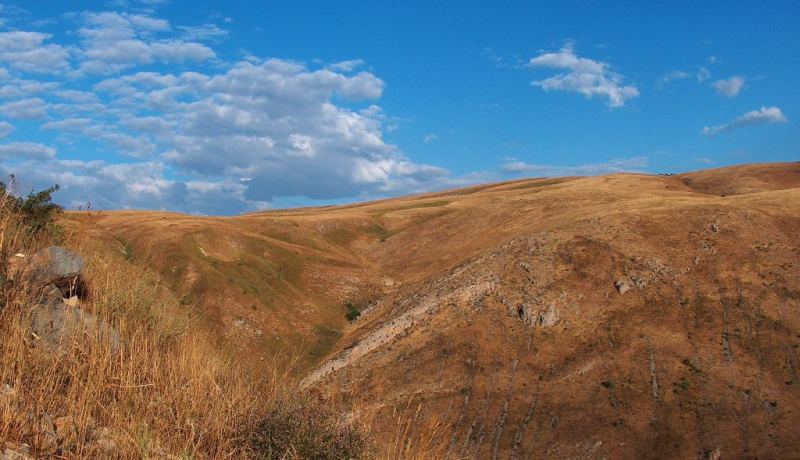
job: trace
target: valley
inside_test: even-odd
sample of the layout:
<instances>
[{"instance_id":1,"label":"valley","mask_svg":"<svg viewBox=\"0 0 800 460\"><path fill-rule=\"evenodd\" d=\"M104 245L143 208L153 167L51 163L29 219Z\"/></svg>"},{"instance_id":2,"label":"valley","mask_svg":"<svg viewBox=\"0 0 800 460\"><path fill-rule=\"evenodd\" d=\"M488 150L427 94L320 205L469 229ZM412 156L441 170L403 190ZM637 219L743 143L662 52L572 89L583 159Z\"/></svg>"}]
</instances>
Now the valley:
<instances>
[{"instance_id":1,"label":"valley","mask_svg":"<svg viewBox=\"0 0 800 460\"><path fill-rule=\"evenodd\" d=\"M176 297L229 345L254 361L272 362L277 355L293 362L304 389L353 407L352 417L371 416L376 439L392 439L399 407L409 411L418 427L439 423L438 454L451 458L761 457L778 458L800 450L796 429L800 416L800 163L739 166L674 175L617 174L604 176L529 179L350 205L280 210L217 218L149 211L67 212L67 225L154 272Z\"/></svg>"}]
</instances>

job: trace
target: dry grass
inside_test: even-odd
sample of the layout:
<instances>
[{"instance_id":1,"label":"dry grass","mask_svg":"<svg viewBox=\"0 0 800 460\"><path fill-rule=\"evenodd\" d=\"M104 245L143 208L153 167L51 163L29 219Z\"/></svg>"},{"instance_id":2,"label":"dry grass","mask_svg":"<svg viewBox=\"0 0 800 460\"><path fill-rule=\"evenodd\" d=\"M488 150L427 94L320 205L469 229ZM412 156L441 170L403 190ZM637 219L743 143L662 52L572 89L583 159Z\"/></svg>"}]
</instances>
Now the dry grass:
<instances>
[{"instance_id":1,"label":"dry grass","mask_svg":"<svg viewBox=\"0 0 800 460\"><path fill-rule=\"evenodd\" d=\"M284 365L253 367L230 351L198 320L193 318L191 308L182 307L154 273L126 261L123 255L79 235L65 234L62 241L54 241L52 235L29 237L18 218L4 206L0 223L0 262L5 269L7 257L19 252L27 254L57 242L80 254L85 260L84 278L88 288L80 306L112 325L119 333L122 345L116 349L108 339L90 331L65 340L55 349L39 346L29 329L30 314L36 303L35 296L9 284L4 287L0 319L0 447L46 457L91 458L224 458L293 456L289 438L287 452L260 452L253 450L253 435L268 414L280 413L286 405L302 406L303 397L294 396L295 382Z\"/></svg>"},{"instance_id":2,"label":"dry grass","mask_svg":"<svg viewBox=\"0 0 800 460\"><path fill-rule=\"evenodd\" d=\"M414 403L412 397L406 405L394 409L390 423L394 428L392 438L385 443L379 454L381 458L390 459L403 459L416 460L448 458L447 451L449 441L452 435L452 426L440 420L436 415L425 415L422 404Z\"/></svg>"}]
</instances>

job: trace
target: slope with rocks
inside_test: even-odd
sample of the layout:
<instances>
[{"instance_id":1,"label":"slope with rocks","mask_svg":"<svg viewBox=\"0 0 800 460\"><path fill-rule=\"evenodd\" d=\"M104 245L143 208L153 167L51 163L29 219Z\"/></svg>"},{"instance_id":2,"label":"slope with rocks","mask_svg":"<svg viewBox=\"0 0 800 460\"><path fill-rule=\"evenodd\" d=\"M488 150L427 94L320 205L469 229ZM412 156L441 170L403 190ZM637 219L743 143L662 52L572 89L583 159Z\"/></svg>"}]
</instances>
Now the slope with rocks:
<instances>
[{"instance_id":1,"label":"slope with rocks","mask_svg":"<svg viewBox=\"0 0 800 460\"><path fill-rule=\"evenodd\" d=\"M375 417L376 433L389 428L394 408L412 401L420 406L420 417L436 416L450 427L443 451L454 457L477 457L738 456L779 457L800 448L793 429L799 421L800 285L800 163L732 167L671 176L627 174L585 178L530 179L354 205L266 212L218 219L150 213L108 213L90 226L99 237L141 256L162 272L172 287L235 338L255 329L248 345L272 353L308 345L306 387L342 398L351 397ZM347 301L364 310L355 322L345 320ZM88 225L84 216L74 215L76 225Z\"/></svg>"}]
</instances>

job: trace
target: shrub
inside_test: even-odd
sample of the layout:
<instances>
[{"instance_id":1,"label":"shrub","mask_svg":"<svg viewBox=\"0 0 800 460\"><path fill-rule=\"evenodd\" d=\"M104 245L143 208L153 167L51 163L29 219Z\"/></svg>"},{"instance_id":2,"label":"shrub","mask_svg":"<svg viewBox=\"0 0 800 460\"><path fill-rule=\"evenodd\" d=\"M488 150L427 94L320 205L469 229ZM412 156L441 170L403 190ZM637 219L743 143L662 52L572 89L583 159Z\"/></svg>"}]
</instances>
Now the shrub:
<instances>
[{"instance_id":1,"label":"shrub","mask_svg":"<svg viewBox=\"0 0 800 460\"><path fill-rule=\"evenodd\" d=\"M348 321L353 321L359 317L361 313L357 306L351 302L348 302L344 305L347 311L345 315Z\"/></svg>"},{"instance_id":2,"label":"shrub","mask_svg":"<svg viewBox=\"0 0 800 460\"><path fill-rule=\"evenodd\" d=\"M351 424L344 421L341 416L332 410L317 403L287 403L276 405L267 415L258 422L250 436L252 455L257 458L270 459L297 458L330 459L351 459L366 458L369 453L365 435Z\"/></svg>"},{"instance_id":3,"label":"shrub","mask_svg":"<svg viewBox=\"0 0 800 460\"><path fill-rule=\"evenodd\" d=\"M12 174L7 183L0 180L0 198L4 212L17 215L19 219L19 223L23 226L29 236L36 236L47 230L56 230L55 221L64 209L52 201L52 195L60 188L57 184L37 192L31 191L25 198L14 194L15 178Z\"/></svg>"}]
</instances>

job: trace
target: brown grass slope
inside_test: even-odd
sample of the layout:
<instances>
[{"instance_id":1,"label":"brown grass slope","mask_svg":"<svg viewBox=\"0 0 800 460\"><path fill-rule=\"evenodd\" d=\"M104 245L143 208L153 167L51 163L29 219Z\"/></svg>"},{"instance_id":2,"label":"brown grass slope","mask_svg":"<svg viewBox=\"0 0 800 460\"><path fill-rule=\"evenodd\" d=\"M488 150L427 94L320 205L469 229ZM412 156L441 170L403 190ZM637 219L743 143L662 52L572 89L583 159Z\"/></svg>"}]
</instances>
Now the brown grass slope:
<instances>
[{"instance_id":1,"label":"brown grass slope","mask_svg":"<svg viewBox=\"0 0 800 460\"><path fill-rule=\"evenodd\" d=\"M437 455L456 457L646 457L737 456L785 457L800 449L795 427L800 423L800 318L800 163L739 166L674 176L623 174L600 177L526 180L349 206L278 211L221 219L146 213L109 213L101 219L96 235L144 259L168 278L171 289L188 303L195 303L230 336L264 355L304 347L307 364L319 363L305 383L321 392L355 398L368 413L377 413L376 427L390 426L397 407L420 404L414 420L439 419L451 432L440 437ZM342 305L349 300L367 308L355 324L347 323ZM632 288L623 295L614 287L617 280Z\"/></svg>"}]
</instances>

